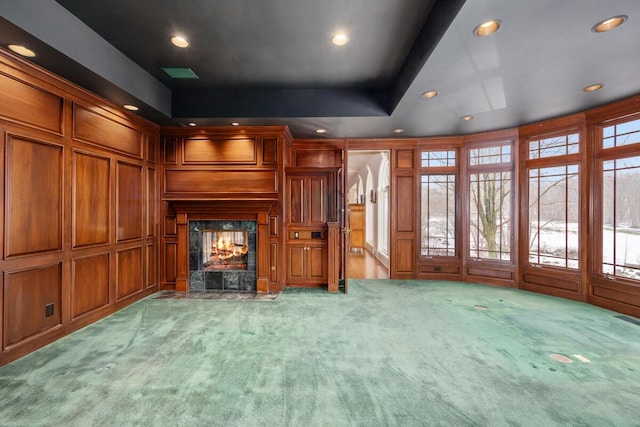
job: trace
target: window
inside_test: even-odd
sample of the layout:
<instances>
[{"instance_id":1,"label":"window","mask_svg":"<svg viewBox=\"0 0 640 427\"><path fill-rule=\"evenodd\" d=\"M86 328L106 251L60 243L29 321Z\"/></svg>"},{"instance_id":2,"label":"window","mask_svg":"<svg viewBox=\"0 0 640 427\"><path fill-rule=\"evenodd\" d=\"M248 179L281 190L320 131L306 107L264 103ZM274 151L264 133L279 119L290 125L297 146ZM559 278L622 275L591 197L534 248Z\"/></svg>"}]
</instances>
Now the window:
<instances>
[{"instance_id":1,"label":"window","mask_svg":"<svg viewBox=\"0 0 640 427\"><path fill-rule=\"evenodd\" d=\"M640 178L640 157L636 156L604 161L602 165L602 269L602 274L640 280L640 195L637 189Z\"/></svg>"},{"instance_id":2,"label":"window","mask_svg":"<svg viewBox=\"0 0 640 427\"><path fill-rule=\"evenodd\" d=\"M529 209L528 215L529 233L529 263L536 265L547 265L575 269L579 267L578 259L579 237L579 166L574 164L541 168L529 168L528 173L529 183L528 187Z\"/></svg>"},{"instance_id":3,"label":"window","mask_svg":"<svg viewBox=\"0 0 640 427\"><path fill-rule=\"evenodd\" d=\"M528 181L526 198L529 212L522 212L527 216L526 223L528 227L528 263L535 266L551 266L560 268L579 269L580 201L580 135L577 131L538 139L531 139L527 141L528 155L525 177Z\"/></svg>"},{"instance_id":4,"label":"window","mask_svg":"<svg viewBox=\"0 0 640 427\"><path fill-rule=\"evenodd\" d=\"M456 227L455 218L456 174L448 174L444 175L421 175L421 199L422 223L421 256L455 256Z\"/></svg>"},{"instance_id":5,"label":"window","mask_svg":"<svg viewBox=\"0 0 640 427\"><path fill-rule=\"evenodd\" d=\"M640 156L638 156L638 146L631 146L640 143L640 119L628 120L621 120L601 128L600 148L596 153L598 173L600 174L600 189L597 194L595 206L600 208L595 213L594 223L601 231L596 259L600 261L598 273L614 278L640 280L640 193L637 188L640 181Z\"/></svg>"},{"instance_id":6,"label":"window","mask_svg":"<svg viewBox=\"0 0 640 427\"><path fill-rule=\"evenodd\" d=\"M469 150L470 166L486 165L493 164L511 164L511 144L504 144L506 145L501 145Z\"/></svg>"},{"instance_id":7,"label":"window","mask_svg":"<svg viewBox=\"0 0 640 427\"><path fill-rule=\"evenodd\" d=\"M448 150L446 151L423 151L421 154L421 166L429 168L434 167L456 167L456 151L452 150Z\"/></svg>"},{"instance_id":8,"label":"window","mask_svg":"<svg viewBox=\"0 0 640 427\"><path fill-rule=\"evenodd\" d=\"M512 168L511 143L469 149L469 218L470 222L469 253L470 258L477 259L511 260L511 235L512 223L511 219L512 205Z\"/></svg>"},{"instance_id":9,"label":"window","mask_svg":"<svg viewBox=\"0 0 640 427\"><path fill-rule=\"evenodd\" d=\"M603 130L603 134L602 145L605 149L640 143L640 119L632 121L618 124L606 127Z\"/></svg>"},{"instance_id":10,"label":"window","mask_svg":"<svg viewBox=\"0 0 640 427\"><path fill-rule=\"evenodd\" d=\"M572 133L572 134L537 140L533 141L529 141L529 159L534 159L567 155L579 153L579 133Z\"/></svg>"},{"instance_id":11,"label":"window","mask_svg":"<svg viewBox=\"0 0 640 427\"><path fill-rule=\"evenodd\" d=\"M421 256L429 257L438 256L456 256L456 234L457 230L456 219L456 191L457 173L456 150L445 150L443 151L422 151L421 156L422 161L421 190Z\"/></svg>"}]
</instances>

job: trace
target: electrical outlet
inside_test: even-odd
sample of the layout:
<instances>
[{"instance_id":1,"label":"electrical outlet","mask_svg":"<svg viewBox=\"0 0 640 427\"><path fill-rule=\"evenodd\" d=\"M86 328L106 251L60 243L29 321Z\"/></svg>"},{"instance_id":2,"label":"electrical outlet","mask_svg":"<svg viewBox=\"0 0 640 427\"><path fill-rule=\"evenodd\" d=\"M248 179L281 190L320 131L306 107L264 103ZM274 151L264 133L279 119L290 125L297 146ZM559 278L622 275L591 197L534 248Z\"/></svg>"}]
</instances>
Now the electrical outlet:
<instances>
[{"instance_id":1,"label":"electrical outlet","mask_svg":"<svg viewBox=\"0 0 640 427\"><path fill-rule=\"evenodd\" d=\"M45 317L49 317L54 315L54 304L52 303L45 305Z\"/></svg>"}]
</instances>

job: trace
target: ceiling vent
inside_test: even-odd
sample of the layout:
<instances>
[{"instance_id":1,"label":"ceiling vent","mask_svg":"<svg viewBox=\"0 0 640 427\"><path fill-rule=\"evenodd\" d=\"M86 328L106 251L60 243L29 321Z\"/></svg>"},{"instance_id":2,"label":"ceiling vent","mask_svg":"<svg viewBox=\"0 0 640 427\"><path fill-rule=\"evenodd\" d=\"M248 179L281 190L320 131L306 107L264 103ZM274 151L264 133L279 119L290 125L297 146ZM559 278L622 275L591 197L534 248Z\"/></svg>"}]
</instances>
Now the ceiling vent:
<instances>
[{"instance_id":1,"label":"ceiling vent","mask_svg":"<svg viewBox=\"0 0 640 427\"><path fill-rule=\"evenodd\" d=\"M162 67L163 71L172 78L179 79L199 79L198 75L190 68L180 68Z\"/></svg>"}]
</instances>

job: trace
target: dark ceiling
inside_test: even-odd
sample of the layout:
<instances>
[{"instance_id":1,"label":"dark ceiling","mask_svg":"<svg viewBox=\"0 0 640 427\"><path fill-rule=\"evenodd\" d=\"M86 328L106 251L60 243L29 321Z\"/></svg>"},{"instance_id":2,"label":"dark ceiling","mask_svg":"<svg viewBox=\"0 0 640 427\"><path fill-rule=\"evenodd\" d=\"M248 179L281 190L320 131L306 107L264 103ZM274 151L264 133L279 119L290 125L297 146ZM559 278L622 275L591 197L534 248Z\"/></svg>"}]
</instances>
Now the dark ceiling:
<instances>
[{"instance_id":1,"label":"dark ceiling","mask_svg":"<svg viewBox=\"0 0 640 427\"><path fill-rule=\"evenodd\" d=\"M461 134L511 127L581 110L640 93L640 0L537 0L533 1L489 0L190 0L177 2L165 0L0 0L0 45L24 44L38 53L32 61L119 104L130 103L140 106L139 114L161 125L229 125L232 121L245 125L288 125L296 138L386 138ZM628 21L616 30L599 34L590 30L596 22L615 15L628 15ZM499 19L503 25L497 33L483 38L472 35L475 26L489 19ZM164 67L191 68L198 79L169 78ZM334 47L330 39L337 30L349 34L349 44ZM171 45L170 38L177 33L187 38L191 45L184 50ZM586 94L582 89L593 83L605 83L603 90ZM424 99L421 93L433 89L441 93L436 98ZM474 115L473 121L460 121L464 115ZM328 131L321 135L314 132L321 127Z\"/></svg>"}]
</instances>

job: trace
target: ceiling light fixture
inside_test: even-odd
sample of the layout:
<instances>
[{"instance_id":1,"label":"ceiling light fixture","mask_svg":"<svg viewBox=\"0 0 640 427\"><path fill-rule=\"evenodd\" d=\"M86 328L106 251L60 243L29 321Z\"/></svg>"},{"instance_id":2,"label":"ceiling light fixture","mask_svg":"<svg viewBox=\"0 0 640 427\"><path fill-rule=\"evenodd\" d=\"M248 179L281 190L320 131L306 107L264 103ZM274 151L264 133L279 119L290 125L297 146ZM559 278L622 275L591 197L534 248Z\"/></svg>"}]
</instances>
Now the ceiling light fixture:
<instances>
[{"instance_id":1,"label":"ceiling light fixture","mask_svg":"<svg viewBox=\"0 0 640 427\"><path fill-rule=\"evenodd\" d=\"M234 126L239 126L239 123L237 122L232 122L231 125Z\"/></svg>"},{"instance_id":2,"label":"ceiling light fixture","mask_svg":"<svg viewBox=\"0 0 640 427\"><path fill-rule=\"evenodd\" d=\"M624 23L629 17L625 15L619 15L604 20L599 22L591 28L591 31L598 33L609 31L618 27Z\"/></svg>"},{"instance_id":3,"label":"ceiling light fixture","mask_svg":"<svg viewBox=\"0 0 640 427\"><path fill-rule=\"evenodd\" d=\"M9 46L8 44L8 48L14 52L22 56L29 57L34 57L36 56L35 52L23 46L19 45L10 44Z\"/></svg>"},{"instance_id":4,"label":"ceiling light fixture","mask_svg":"<svg viewBox=\"0 0 640 427\"><path fill-rule=\"evenodd\" d=\"M336 33L332 38L332 43L337 46L342 46L348 43L349 42L349 38L346 34L342 33Z\"/></svg>"},{"instance_id":5,"label":"ceiling light fixture","mask_svg":"<svg viewBox=\"0 0 640 427\"><path fill-rule=\"evenodd\" d=\"M193 122L189 122L188 125L192 127L198 126L196 124L196 123Z\"/></svg>"},{"instance_id":6,"label":"ceiling light fixture","mask_svg":"<svg viewBox=\"0 0 640 427\"><path fill-rule=\"evenodd\" d=\"M123 105L124 108L131 111L137 111L140 109L137 106L129 104L127 104Z\"/></svg>"},{"instance_id":7,"label":"ceiling light fixture","mask_svg":"<svg viewBox=\"0 0 640 427\"><path fill-rule=\"evenodd\" d=\"M189 46L189 43L184 37L180 36L175 36L171 38L171 42L176 46L181 48L185 48Z\"/></svg>"},{"instance_id":8,"label":"ceiling light fixture","mask_svg":"<svg viewBox=\"0 0 640 427\"><path fill-rule=\"evenodd\" d=\"M604 86L604 84L603 84L597 83L599 84L593 84L588 86L583 89L586 92L593 92L602 89Z\"/></svg>"},{"instance_id":9,"label":"ceiling light fixture","mask_svg":"<svg viewBox=\"0 0 640 427\"><path fill-rule=\"evenodd\" d=\"M471 115L468 115L461 117L461 120L466 121L470 121L474 119L475 118Z\"/></svg>"},{"instance_id":10,"label":"ceiling light fixture","mask_svg":"<svg viewBox=\"0 0 640 427\"><path fill-rule=\"evenodd\" d=\"M483 23L477 26L474 30L474 35L479 37L483 37L488 36L496 32L500 27L502 23L498 20L491 20Z\"/></svg>"},{"instance_id":11,"label":"ceiling light fixture","mask_svg":"<svg viewBox=\"0 0 640 427\"><path fill-rule=\"evenodd\" d=\"M323 134L327 132L327 130L325 129L319 128L321 129L316 129L316 133L321 134Z\"/></svg>"},{"instance_id":12,"label":"ceiling light fixture","mask_svg":"<svg viewBox=\"0 0 640 427\"><path fill-rule=\"evenodd\" d=\"M438 96L439 93L438 92L434 90L429 90L431 91L424 92L422 95L422 97L427 98L432 98Z\"/></svg>"}]
</instances>

